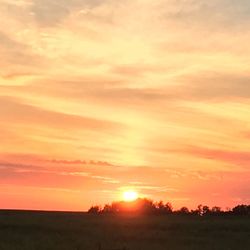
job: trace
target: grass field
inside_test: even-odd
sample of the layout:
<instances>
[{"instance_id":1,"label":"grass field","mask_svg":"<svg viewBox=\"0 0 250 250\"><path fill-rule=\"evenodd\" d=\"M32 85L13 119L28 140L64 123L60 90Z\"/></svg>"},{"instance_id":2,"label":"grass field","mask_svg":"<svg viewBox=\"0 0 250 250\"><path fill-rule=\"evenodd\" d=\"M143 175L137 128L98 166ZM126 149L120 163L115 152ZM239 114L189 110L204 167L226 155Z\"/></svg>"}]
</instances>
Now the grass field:
<instances>
[{"instance_id":1,"label":"grass field","mask_svg":"<svg viewBox=\"0 0 250 250\"><path fill-rule=\"evenodd\" d=\"M144 217L96 215L91 215L83 213L38 212L0 211L0 250L96 250L100 249L100 244L102 250L114 250L118 249L135 250L171 250L184 249L221 250L225 249L246 250L250 249L250 217L211 217L173 216L152 216Z\"/></svg>"}]
</instances>

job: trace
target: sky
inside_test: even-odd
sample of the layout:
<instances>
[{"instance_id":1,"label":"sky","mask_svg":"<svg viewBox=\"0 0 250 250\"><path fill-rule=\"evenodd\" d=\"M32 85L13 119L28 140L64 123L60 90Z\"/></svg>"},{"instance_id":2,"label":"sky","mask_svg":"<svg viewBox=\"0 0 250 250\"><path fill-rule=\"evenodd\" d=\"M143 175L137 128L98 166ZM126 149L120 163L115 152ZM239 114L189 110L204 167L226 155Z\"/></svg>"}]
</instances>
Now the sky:
<instances>
[{"instance_id":1,"label":"sky","mask_svg":"<svg viewBox=\"0 0 250 250\"><path fill-rule=\"evenodd\" d=\"M0 208L60 210L86 210L91 205L108 203L121 198L122 192L131 189L137 191L141 197L172 202L175 209L184 206L192 208L199 204L216 205L225 208L244 203L250 203L250 57L250 2L246 0L122 0L0 0L0 187Z\"/></svg>"}]
</instances>

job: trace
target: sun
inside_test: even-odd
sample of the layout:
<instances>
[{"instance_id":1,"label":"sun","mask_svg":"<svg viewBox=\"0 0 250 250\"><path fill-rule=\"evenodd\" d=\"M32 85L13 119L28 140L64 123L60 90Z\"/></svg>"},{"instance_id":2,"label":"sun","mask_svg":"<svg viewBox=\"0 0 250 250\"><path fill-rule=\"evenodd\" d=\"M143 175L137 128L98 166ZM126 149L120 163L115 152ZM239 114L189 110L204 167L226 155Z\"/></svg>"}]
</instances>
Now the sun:
<instances>
[{"instance_id":1,"label":"sun","mask_svg":"<svg viewBox=\"0 0 250 250\"><path fill-rule=\"evenodd\" d=\"M128 190L128 191L123 192L123 200L127 202L131 202L136 200L138 197L138 193L132 190Z\"/></svg>"}]
</instances>

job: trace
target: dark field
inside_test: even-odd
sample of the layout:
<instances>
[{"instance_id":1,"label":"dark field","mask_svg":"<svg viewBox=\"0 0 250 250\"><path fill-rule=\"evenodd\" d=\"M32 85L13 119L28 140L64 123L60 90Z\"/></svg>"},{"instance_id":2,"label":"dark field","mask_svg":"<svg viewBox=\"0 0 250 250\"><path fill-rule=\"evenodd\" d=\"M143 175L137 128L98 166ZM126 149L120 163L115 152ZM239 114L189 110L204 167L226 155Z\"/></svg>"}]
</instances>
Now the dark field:
<instances>
[{"instance_id":1,"label":"dark field","mask_svg":"<svg viewBox=\"0 0 250 250\"><path fill-rule=\"evenodd\" d=\"M225 249L250 250L250 217L239 217L235 216L231 217L201 217L183 216L179 215L138 217L126 216L90 215L83 213L36 212L0 211L0 250L98 250L101 243L101 250L108 250L124 249L129 250L144 250L162 249L167 250L184 249L221 250Z\"/></svg>"}]
</instances>

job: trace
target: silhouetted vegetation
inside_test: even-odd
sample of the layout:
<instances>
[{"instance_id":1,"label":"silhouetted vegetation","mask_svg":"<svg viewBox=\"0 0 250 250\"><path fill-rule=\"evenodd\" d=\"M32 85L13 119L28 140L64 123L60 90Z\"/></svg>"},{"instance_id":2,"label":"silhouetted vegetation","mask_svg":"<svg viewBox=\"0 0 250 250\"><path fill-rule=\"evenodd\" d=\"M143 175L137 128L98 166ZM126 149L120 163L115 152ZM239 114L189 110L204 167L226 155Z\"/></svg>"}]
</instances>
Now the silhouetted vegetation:
<instances>
[{"instance_id":1,"label":"silhouetted vegetation","mask_svg":"<svg viewBox=\"0 0 250 250\"><path fill-rule=\"evenodd\" d=\"M126 250L201 250L248 250L250 245L250 216L232 215L234 216L203 216L181 215L177 214L169 215L161 214L152 216L150 215L130 215L120 216L79 213L53 212L11 211L0 211L0 250L109 250L121 250L126 248ZM187 210L184 208L178 211L186 214ZM238 210L242 211L242 207ZM99 211L95 209L91 211Z\"/></svg>"},{"instance_id":2,"label":"silhouetted vegetation","mask_svg":"<svg viewBox=\"0 0 250 250\"><path fill-rule=\"evenodd\" d=\"M250 205L239 205L237 206L232 209L232 213L234 214L241 215L250 215Z\"/></svg>"},{"instance_id":3,"label":"silhouetted vegetation","mask_svg":"<svg viewBox=\"0 0 250 250\"><path fill-rule=\"evenodd\" d=\"M221 207L215 206L211 208L209 206L200 204L197 208L193 210L189 210L187 207L183 207L177 210L174 210L172 204L168 202L164 203L163 201L157 202L153 202L152 200L144 198L145 199L140 198L132 202L118 201L120 202L114 202L111 204L107 204L102 207L100 206L92 206L88 211L88 213L95 214L122 214L126 213L143 214L168 214L191 215L203 216L216 215L250 215L250 205L239 205L231 209L223 210Z\"/></svg>"}]
</instances>

